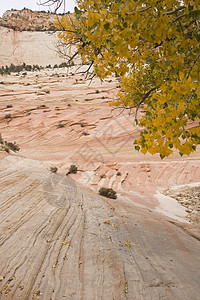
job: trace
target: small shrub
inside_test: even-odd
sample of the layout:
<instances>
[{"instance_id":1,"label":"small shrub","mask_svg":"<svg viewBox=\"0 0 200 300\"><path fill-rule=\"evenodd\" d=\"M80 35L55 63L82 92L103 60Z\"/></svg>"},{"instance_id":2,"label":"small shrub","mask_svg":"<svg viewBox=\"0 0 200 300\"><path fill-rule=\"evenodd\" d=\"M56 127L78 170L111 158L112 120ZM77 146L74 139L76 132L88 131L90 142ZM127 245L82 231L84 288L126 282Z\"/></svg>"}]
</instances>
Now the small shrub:
<instances>
[{"instance_id":1,"label":"small shrub","mask_svg":"<svg viewBox=\"0 0 200 300\"><path fill-rule=\"evenodd\" d=\"M5 119L11 119L12 118L11 114L6 114L5 117Z\"/></svg>"},{"instance_id":2,"label":"small shrub","mask_svg":"<svg viewBox=\"0 0 200 300\"><path fill-rule=\"evenodd\" d=\"M1 135L0 133L0 139L1 149L7 152L8 154L10 150L14 151L15 152L19 151L20 149L18 145L17 145L15 141L14 143L10 142L4 141Z\"/></svg>"},{"instance_id":3,"label":"small shrub","mask_svg":"<svg viewBox=\"0 0 200 300\"><path fill-rule=\"evenodd\" d=\"M71 165L69 170L68 174L76 174L78 170L77 166L73 165Z\"/></svg>"},{"instance_id":4,"label":"small shrub","mask_svg":"<svg viewBox=\"0 0 200 300\"><path fill-rule=\"evenodd\" d=\"M14 106L12 105L7 105L6 108L12 108Z\"/></svg>"},{"instance_id":5,"label":"small shrub","mask_svg":"<svg viewBox=\"0 0 200 300\"><path fill-rule=\"evenodd\" d=\"M82 134L86 136L91 135L87 132L83 131Z\"/></svg>"},{"instance_id":6,"label":"small shrub","mask_svg":"<svg viewBox=\"0 0 200 300\"><path fill-rule=\"evenodd\" d=\"M107 175L104 174L100 175L101 180L102 179L107 177L105 176Z\"/></svg>"},{"instance_id":7,"label":"small shrub","mask_svg":"<svg viewBox=\"0 0 200 300\"><path fill-rule=\"evenodd\" d=\"M38 70L40 71L40 69L39 65L33 65L33 71Z\"/></svg>"},{"instance_id":8,"label":"small shrub","mask_svg":"<svg viewBox=\"0 0 200 300\"><path fill-rule=\"evenodd\" d=\"M50 171L55 174L56 172L57 174L58 168L56 167L52 167L51 166Z\"/></svg>"},{"instance_id":9,"label":"small shrub","mask_svg":"<svg viewBox=\"0 0 200 300\"><path fill-rule=\"evenodd\" d=\"M13 151L16 152L20 150L19 146L16 144L16 142L14 142L14 143L5 141L4 143L5 145L8 149Z\"/></svg>"},{"instance_id":10,"label":"small shrub","mask_svg":"<svg viewBox=\"0 0 200 300\"><path fill-rule=\"evenodd\" d=\"M59 67L59 68L63 68L68 66L66 62L64 62L60 64Z\"/></svg>"},{"instance_id":11,"label":"small shrub","mask_svg":"<svg viewBox=\"0 0 200 300\"><path fill-rule=\"evenodd\" d=\"M111 188L107 188L101 187L99 190L99 194L103 196L108 198L115 199L117 198L116 192Z\"/></svg>"},{"instance_id":12,"label":"small shrub","mask_svg":"<svg viewBox=\"0 0 200 300\"><path fill-rule=\"evenodd\" d=\"M62 128L66 126L65 125L61 123L59 123L58 126L58 128Z\"/></svg>"},{"instance_id":13,"label":"small shrub","mask_svg":"<svg viewBox=\"0 0 200 300\"><path fill-rule=\"evenodd\" d=\"M27 71L31 71L32 70L32 66L31 65L28 65L24 66L24 69Z\"/></svg>"},{"instance_id":14,"label":"small shrub","mask_svg":"<svg viewBox=\"0 0 200 300\"><path fill-rule=\"evenodd\" d=\"M117 174L117 176L121 176L121 172L117 172L116 176Z\"/></svg>"},{"instance_id":15,"label":"small shrub","mask_svg":"<svg viewBox=\"0 0 200 300\"><path fill-rule=\"evenodd\" d=\"M35 31L41 31L42 28L39 26L38 25L35 29Z\"/></svg>"}]
</instances>

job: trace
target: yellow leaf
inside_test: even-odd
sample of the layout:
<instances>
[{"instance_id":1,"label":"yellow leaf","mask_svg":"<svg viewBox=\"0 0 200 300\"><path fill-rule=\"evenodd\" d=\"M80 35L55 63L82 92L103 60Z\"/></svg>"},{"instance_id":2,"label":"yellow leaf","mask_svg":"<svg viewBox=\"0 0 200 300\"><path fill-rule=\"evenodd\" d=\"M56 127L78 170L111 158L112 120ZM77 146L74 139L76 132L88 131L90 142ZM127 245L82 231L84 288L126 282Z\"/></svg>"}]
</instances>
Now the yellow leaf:
<instances>
[{"instance_id":1,"label":"yellow leaf","mask_svg":"<svg viewBox=\"0 0 200 300\"><path fill-rule=\"evenodd\" d=\"M110 224L110 220L106 220L102 222L105 224Z\"/></svg>"}]
</instances>

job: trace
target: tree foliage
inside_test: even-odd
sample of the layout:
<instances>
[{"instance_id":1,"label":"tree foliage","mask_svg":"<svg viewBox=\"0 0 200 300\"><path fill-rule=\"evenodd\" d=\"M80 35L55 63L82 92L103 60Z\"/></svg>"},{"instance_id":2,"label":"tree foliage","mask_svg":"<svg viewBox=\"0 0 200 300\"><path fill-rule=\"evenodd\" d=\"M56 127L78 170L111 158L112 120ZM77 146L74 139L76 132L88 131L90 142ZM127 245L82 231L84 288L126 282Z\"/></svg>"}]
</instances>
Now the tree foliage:
<instances>
[{"instance_id":1,"label":"tree foliage","mask_svg":"<svg viewBox=\"0 0 200 300\"><path fill-rule=\"evenodd\" d=\"M135 148L145 154L148 150L152 154L159 153L162 158L173 153L173 149L178 149L180 155L193 153L200 142L200 129L199 125L200 109L200 103L199 99L200 89L198 84L200 73L200 59L199 44L200 40L199 23L199 0L176 1L172 0L150 0L146 1L124 0L77 0L77 6L73 15L63 17L58 26L64 30L59 37L66 43L75 45L84 62L88 62L93 65L95 74L103 78L114 73L120 77L121 90L118 94L118 100L110 105L121 106L135 110L135 119L141 130L139 139L135 141ZM137 114L138 108L143 105L143 114Z\"/></svg>"}]
</instances>

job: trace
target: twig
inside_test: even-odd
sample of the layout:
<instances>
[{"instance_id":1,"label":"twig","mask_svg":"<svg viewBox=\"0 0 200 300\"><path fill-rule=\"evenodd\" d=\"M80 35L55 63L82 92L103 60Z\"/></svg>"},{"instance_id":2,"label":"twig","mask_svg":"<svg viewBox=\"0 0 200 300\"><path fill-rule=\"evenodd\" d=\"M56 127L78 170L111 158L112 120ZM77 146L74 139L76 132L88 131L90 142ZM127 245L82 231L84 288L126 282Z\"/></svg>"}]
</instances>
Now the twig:
<instances>
[{"instance_id":1,"label":"twig","mask_svg":"<svg viewBox=\"0 0 200 300\"><path fill-rule=\"evenodd\" d=\"M186 8L186 6L180 6L175 9L174 10L162 13L164 15L170 15L175 13Z\"/></svg>"},{"instance_id":2,"label":"twig","mask_svg":"<svg viewBox=\"0 0 200 300\"><path fill-rule=\"evenodd\" d=\"M187 76L187 80L188 79L192 70L192 69L200 56L200 53L199 53L193 63L191 67Z\"/></svg>"},{"instance_id":3,"label":"twig","mask_svg":"<svg viewBox=\"0 0 200 300\"><path fill-rule=\"evenodd\" d=\"M186 13L184 14L183 14L177 17L171 21L170 22L170 23L174 23L175 22L181 18L187 15Z\"/></svg>"},{"instance_id":4,"label":"twig","mask_svg":"<svg viewBox=\"0 0 200 300\"><path fill-rule=\"evenodd\" d=\"M185 114L188 108L188 106L191 100L194 93L194 90L193 90L190 95L190 96L187 101L186 106L183 113L182 112L182 116L180 118L181 120L182 118Z\"/></svg>"}]
</instances>

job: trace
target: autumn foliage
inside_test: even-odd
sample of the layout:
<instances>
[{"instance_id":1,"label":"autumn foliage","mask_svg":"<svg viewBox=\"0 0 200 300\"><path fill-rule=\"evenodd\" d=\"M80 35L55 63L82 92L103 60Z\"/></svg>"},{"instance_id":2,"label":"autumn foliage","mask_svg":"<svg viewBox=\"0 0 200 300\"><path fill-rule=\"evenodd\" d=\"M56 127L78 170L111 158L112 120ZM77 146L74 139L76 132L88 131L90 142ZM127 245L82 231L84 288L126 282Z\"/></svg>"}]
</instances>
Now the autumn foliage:
<instances>
[{"instance_id":1,"label":"autumn foliage","mask_svg":"<svg viewBox=\"0 0 200 300\"><path fill-rule=\"evenodd\" d=\"M145 154L147 151L152 154L159 153L162 158L173 153L173 149L178 149L180 155L189 154L195 150L200 141L200 129L199 125L200 109L199 97L200 93L199 81L200 71L200 59L199 44L200 40L199 27L199 0L176 1L172 0L157 1L153 0L145 1L123 0L77 0L74 16L64 16L59 26L65 30L59 35L63 42L75 45L84 62L93 65L94 72L102 78L114 74L120 77L121 90L118 94L118 100L110 105L128 108L135 112L136 123L141 127L140 138L134 142L135 148ZM137 114L138 108L143 105L143 114Z\"/></svg>"}]
</instances>

